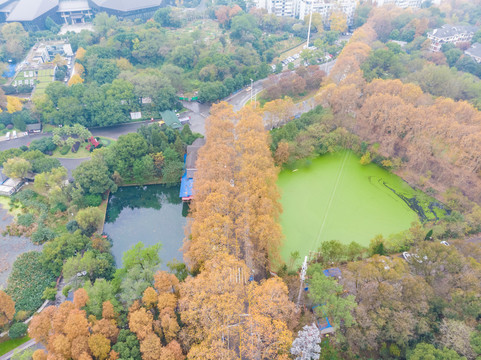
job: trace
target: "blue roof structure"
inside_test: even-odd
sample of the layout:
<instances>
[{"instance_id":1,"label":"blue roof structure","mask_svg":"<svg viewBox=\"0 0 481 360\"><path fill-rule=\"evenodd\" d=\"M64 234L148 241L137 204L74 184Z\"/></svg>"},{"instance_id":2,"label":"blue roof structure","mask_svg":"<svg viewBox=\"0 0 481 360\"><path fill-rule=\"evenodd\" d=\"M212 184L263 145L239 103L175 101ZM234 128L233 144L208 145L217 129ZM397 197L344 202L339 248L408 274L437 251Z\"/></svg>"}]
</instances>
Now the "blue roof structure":
<instances>
[{"instance_id":1,"label":"blue roof structure","mask_svg":"<svg viewBox=\"0 0 481 360\"><path fill-rule=\"evenodd\" d=\"M184 198L190 198L193 194L193 178L187 178L187 172L184 172L184 174L181 179L181 183L179 197Z\"/></svg>"},{"instance_id":2,"label":"blue roof structure","mask_svg":"<svg viewBox=\"0 0 481 360\"><path fill-rule=\"evenodd\" d=\"M205 139L201 138L197 138L192 144L187 147L187 151L184 157L184 163L185 171L181 179L181 183L180 192L179 196L181 197L183 201L188 201L192 199L193 195L193 191L194 175L197 170L196 165L197 155L198 151L205 143Z\"/></svg>"}]
</instances>

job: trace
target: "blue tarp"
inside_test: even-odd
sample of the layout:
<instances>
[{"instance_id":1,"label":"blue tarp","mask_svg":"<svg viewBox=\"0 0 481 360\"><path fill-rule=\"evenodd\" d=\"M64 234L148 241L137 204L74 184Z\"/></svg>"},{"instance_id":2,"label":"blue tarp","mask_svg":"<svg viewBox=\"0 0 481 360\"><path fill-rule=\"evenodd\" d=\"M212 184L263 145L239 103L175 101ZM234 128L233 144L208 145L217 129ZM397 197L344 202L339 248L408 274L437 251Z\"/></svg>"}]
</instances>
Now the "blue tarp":
<instances>
[{"instance_id":1,"label":"blue tarp","mask_svg":"<svg viewBox=\"0 0 481 360\"><path fill-rule=\"evenodd\" d=\"M185 172L181 179L180 194L178 195L182 198L186 198L189 197L193 195L193 178L187 178L187 172Z\"/></svg>"},{"instance_id":2,"label":"blue tarp","mask_svg":"<svg viewBox=\"0 0 481 360\"><path fill-rule=\"evenodd\" d=\"M320 305L316 305L312 307L312 309L314 312L315 314L315 308L320 307L321 310L324 316L323 317L325 316L326 323L328 323L324 326L321 326L320 322L319 324L319 319L316 319L319 330L323 330L329 328L333 327L332 326L329 321L328 316L327 318L324 308L325 303Z\"/></svg>"},{"instance_id":3,"label":"blue tarp","mask_svg":"<svg viewBox=\"0 0 481 360\"><path fill-rule=\"evenodd\" d=\"M341 270L338 268L331 268L323 270L324 275L328 277L340 277L341 275Z\"/></svg>"}]
</instances>

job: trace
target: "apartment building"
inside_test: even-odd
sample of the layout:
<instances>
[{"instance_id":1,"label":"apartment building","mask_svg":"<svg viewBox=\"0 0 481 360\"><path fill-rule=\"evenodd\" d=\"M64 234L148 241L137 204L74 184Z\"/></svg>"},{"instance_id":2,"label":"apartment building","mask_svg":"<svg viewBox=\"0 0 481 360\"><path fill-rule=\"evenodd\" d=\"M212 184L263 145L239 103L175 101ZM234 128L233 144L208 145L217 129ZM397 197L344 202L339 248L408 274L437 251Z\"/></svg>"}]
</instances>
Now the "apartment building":
<instances>
[{"instance_id":1,"label":"apartment building","mask_svg":"<svg viewBox=\"0 0 481 360\"><path fill-rule=\"evenodd\" d=\"M377 5L380 6L391 4L395 5L401 8L419 8L423 2L423 0L377 0Z\"/></svg>"}]
</instances>

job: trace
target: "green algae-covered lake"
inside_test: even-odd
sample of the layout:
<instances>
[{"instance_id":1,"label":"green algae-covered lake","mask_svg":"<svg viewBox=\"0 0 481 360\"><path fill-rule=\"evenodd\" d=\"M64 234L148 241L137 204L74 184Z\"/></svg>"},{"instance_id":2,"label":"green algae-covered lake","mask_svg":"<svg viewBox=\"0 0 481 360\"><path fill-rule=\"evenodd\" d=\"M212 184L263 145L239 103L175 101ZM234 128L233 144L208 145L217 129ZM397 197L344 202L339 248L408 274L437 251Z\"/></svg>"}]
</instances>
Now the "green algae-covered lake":
<instances>
[{"instance_id":1,"label":"green algae-covered lake","mask_svg":"<svg viewBox=\"0 0 481 360\"><path fill-rule=\"evenodd\" d=\"M162 261L161 267L167 270L166 263L175 259L179 261L183 260L180 250L183 243L184 233L184 228L187 222L186 218L188 210L187 205L183 203L179 197L179 186L167 187L163 185L151 185L147 186L140 186L120 187L118 191L110 195L107 210L104 232L110 236L113 241L112 252L115 258L117 267L121 267L123 253L139 242L143 242L146 247L160 242L162 246L159 255Z\"/></svg>"},{"instance_id":2,"label":"green algae-covered lake","mask_svg":"<svg viewBox=\"0 0 481 360\"><path fill-rule=\"evenodd\" d=\"M418 193L399 177L374 164L363 166L356 155L348 151L339 153L325 155L312 160L309 165L300 167L296 170L283 170L279 176L278 183L282 196L281 201L283 208L281 223L285 237L281 254L286 262L289 258L290 253L297 250L303 258L311 250L316 251L322 241L337 240L345 244L355 241L367 247L371 239L380 234L386 237L409 228L412 222L419 220L418 214L404 201Z\"/></svg>"}]
</instances>

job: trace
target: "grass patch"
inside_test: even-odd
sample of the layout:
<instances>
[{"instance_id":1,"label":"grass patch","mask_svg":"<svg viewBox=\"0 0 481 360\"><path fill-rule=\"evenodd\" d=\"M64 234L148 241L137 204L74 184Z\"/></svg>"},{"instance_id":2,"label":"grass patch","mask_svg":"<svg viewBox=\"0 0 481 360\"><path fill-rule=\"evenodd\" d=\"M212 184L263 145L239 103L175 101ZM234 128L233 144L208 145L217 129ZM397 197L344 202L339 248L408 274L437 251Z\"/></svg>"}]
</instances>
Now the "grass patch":
<instances>
[{"instance_id":1,"label":"grass patch","mask_svg":"<svg viewBox=\"0 0 481 360\"><path fill-rule=\"evenodd\" d=\"M8 211L8 213L12 215L13 216L15 216L22 213L21 209L19 208L11 208L10 205L10 197L4 196L0 196L0 206Z\"/></svg>"},{"instance_id":2,"label":"grass patch","mask_svg":"<svg viewBox=\"0 0 481 360\"><path fill-rule=\"evenodd\" d=\"M44 124L42 128L42 129L44 133L51 132L58 127L50 124Z\"/></svg>"},{"instance_id":3,"label":"grass patch","mask_svg":"<svg viewBox=\"0 0 481 360\"><path fill-rule=\"evenodd\" d=\"M73 153L70 150L67 154L63 155L62 155L60 146L59 148L58 146L53 153L52 156L56 158L67 158L74 159L87 158L91 156L91 153L87 150L85 149L86 143L82 143L77 152L78 153Z\"/></svg>"},{"instance_id":4,"label":"grass patch","mask_svg":"<svg viewBox=\"0 0 481 360\"><path fill-rule=\"evenodd\" d=\"M0 343L0 356L5 354L11 351L30 340L29 336L25 336L25 337L17 339L11 339L4 342Z\"/></svg>"}]
</instances>

